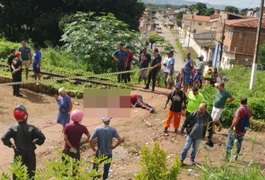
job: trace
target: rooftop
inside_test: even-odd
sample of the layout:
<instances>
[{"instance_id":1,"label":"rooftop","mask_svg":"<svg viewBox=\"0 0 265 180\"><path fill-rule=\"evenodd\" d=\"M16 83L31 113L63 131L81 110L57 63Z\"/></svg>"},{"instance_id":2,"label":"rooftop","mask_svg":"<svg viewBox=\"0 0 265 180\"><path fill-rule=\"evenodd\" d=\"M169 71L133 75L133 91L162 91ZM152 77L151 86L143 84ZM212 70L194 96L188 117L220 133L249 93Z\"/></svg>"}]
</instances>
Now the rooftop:
<instances>
[{"instance_id":1,"label":"rooftop","mask_svg":"<svg viewBox=\"0 0 265 180\"><path fill-rule=\"evenodd\" d=\"M258 26L259 19L257 18L248 18L246 19L227 20L226 22L226 25L234 27L238 27L253 28L257 28ZM265 18L263 18L262 23L262 28L265 28Z\"/></svg>"},{"instance_id":2,"label":"rooftop","mask_svg":"<svg viewBox=\"0 0 265 180\"><path fill-rule=\"evenodd\" d=\"M195 15L183 15L183 20L187 20L198 21L211 22L219 20L216 18L217 19L212 19L211 16L207 16Z\"/></svg>"}]
</instances>

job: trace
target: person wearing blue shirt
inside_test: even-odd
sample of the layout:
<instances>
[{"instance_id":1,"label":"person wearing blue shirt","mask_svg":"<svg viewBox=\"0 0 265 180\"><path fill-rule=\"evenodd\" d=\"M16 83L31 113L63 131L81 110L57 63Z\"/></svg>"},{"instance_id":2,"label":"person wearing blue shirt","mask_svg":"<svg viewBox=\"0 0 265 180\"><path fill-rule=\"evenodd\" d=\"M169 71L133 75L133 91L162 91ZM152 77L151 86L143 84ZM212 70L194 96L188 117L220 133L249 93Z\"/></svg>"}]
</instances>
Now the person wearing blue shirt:
<instances>
[{"instance_id":1,"label":"person wearing blue shirt","mask_svg":"<svg viewBox=\"0 0 265 180\"><path fill-rule=\"evenodd\" d=\"M38 46L36 45L34 45L34 49L33 60L33 66L32 64L33 68L34 76L35 80L39 79L39 81L41 77L40 73L41 59L42 55L40 51Z\"/></svg>"},{"instance_id":2,"label":"person wearing blue shirt","mask_svg":"<svg viewBox=\"0 0 265 180\"><path fill-rule=\"evenodd\" d=\"M186 58L185 62L184 60L183 68L184 80L183 78L184 82L184 86L183 90L186 94L188 89L188 88L191 82L191 77L193 66L193 61L191 57L191 53L189 52L188 51Z\"/></svg>"},{"instance_id":3,"label":"person wearing blue shirt","mask_svg":"<svg viewBox=\"0 0 265 180\"><path fill-rule=\"evenodd\" d=\"M127 57L127 52L125 48L124 49L124 45L123 43L119 43L118 47L118 51L117 49L112 55L112 58L117 62L116 66L117 68L117 72L125 71L125 64ZM123 81L125 83L127 83L127 79L125 74L118 74L118 81L119 83Z\"/></svg>"}]
</instances>

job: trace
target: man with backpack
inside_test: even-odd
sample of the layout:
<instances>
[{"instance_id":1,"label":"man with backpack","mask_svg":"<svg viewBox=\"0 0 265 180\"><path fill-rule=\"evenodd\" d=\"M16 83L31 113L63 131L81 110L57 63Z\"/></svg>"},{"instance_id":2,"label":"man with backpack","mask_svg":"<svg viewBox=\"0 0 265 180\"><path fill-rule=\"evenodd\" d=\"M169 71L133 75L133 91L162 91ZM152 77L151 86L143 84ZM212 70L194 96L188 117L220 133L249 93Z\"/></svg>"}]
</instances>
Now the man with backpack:
<instances>
[{"instance_id":1,"label":"man with backpack","mask_svg":"<svg viewBox=\"0 0 265 180\"><path fill-rule=\"evenodd\" d=\"M235 159L237 160L239 152L240 152L242 144L243 139L246 132L246 129L249 128L250 123L249 122L249 121L252 116L252 112L247 105L247 99L246 97L242 97L240 101L240 106L236 111L234 114L231 126L230 125L228 137L226 143L226 159L228 160L230 156L231 152L231 150L233 147L235 141L237 141L237 150Z\"/></svg>"}]
</instances>

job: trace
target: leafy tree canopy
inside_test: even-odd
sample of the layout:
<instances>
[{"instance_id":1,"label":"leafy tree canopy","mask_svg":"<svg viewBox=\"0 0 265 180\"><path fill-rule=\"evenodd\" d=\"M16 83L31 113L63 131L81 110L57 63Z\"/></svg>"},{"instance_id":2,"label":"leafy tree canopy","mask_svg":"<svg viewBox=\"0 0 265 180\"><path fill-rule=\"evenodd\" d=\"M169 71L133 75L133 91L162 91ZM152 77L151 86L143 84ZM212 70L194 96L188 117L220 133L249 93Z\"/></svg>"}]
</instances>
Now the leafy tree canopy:
<instances>
[{"instance_id":1,"label":"leafy tree canopy","mask_svg":"<svg viewBox=\"0 0 265 180\"><path fill-rule=\"evenodd\" d=\"M194 13L196 12L196 15L202 15L209 16L213 14L214 14L214 9L212 8L207 8L206 4L202 3L199 2L199 3L194 4L190 6L189 7L190 11Z\"/></svg>"},{"instance_id":2,"label":"leafy tree canopy","mask_svg":"<svg viewBox=\"0 0 265 180\"><path fill-rule=\"evenodd\" d=\"M68 23L64 26L64 33L61 40L64 44L66 51L74 53L78 57L85 60L87 65L87 70L97 73L107 72L111 70L115 67L115 63L113 61L111 57L116 48L118 43L121 42L127 43L134 52L137 45L140 45L138 35L136 31L130 30L129 25L115 18L113 14L109 13L106 15L99 16L95 16L95 13L85 13L79 12L69 19L73 21Z\"/></svg>"},{"instance_id":3,"label":"leafy tree canopy","mask_svg":"<svg viewBox=\"0 0 265 180\"><path fill-rule=\"evenodd\" d=\"M238 8L237 8L233 6L226 6L225 9L225 11L237 14L239 14L239 12Z\"/></svg>"}]
</instances>

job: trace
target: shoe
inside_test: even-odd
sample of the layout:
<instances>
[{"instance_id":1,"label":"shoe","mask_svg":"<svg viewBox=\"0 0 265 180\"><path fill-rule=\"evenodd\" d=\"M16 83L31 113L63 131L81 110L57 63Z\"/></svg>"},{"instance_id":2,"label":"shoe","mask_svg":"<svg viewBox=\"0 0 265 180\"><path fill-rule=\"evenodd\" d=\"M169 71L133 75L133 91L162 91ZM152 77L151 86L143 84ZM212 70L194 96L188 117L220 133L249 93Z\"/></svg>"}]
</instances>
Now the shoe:
<instances>
[{"instance_id":1,"label":"shoe","mask_svg":"<svg viewBox=\"0 0 265 180\"><path fill-rule=\"evenodd\" d=\"M155 113L155 110L154 109L150 109L150 113Z\"/></svg>"},{"instance_id":2,"label":"shoe","mask_svg":"<svg viewBox=\"0 0 265 180\"><path fill-rule=\"evenodd\" d=\"M156 90L152 89L151 92L154 92Z\"/></svg>"},{"instance_id":3,"label":"shoe","mask_svg":"<svg viewBox=\"0 0 265 180\"><path fill-rule=\"evenodd\" d=\"M174 133L178 134L178 130L176 129L175 128Z\"/></svg>"},{"instance_id":4,"label":"shoe","mask_svg":"<svg viewBox=\"0 0 265 180\"><path fill-rule=\"evenodd\" d=\"M16 97L23 97L23 95L21 94L17 94Z\"/></svg>"},{"instance_id":5,"label":"shoe","mask_svg":"<svg viewBox=\"0 0 265 180\"><path fill-rule=\"evenodd\" d=\"M164 133L168 133L168 128L165 128L164 131Z\"/></svg>"},{"instance_id":6,"label":"shoe","mask_svg":"<svg viewBox=\"0 0 265 180\"><path fill-rule=\"evenodd\" d=\"M194 166L197 164L193 161L195 160L191 160L191 165Z\"/></svg>"},{"instance_id":7,"label":"shoe","mask_svg":"<svg viewBox=\"0 0 265 180\"><path fill-rule=\"evenodd\" d=\"M142 88L145 89L149 89L149 87L144 87L146 88Z\"/></svg>"},{"instance_id":8,"label":"shoe","mask_svg":"<svg viewBox=\"0 0 265 180\"><path fill-rule=\"evenodd\" d=\"M185 165L184 160L181 160L180 163L181 167L186 166L186 163Z\"/></svg>"}]
</instances>

